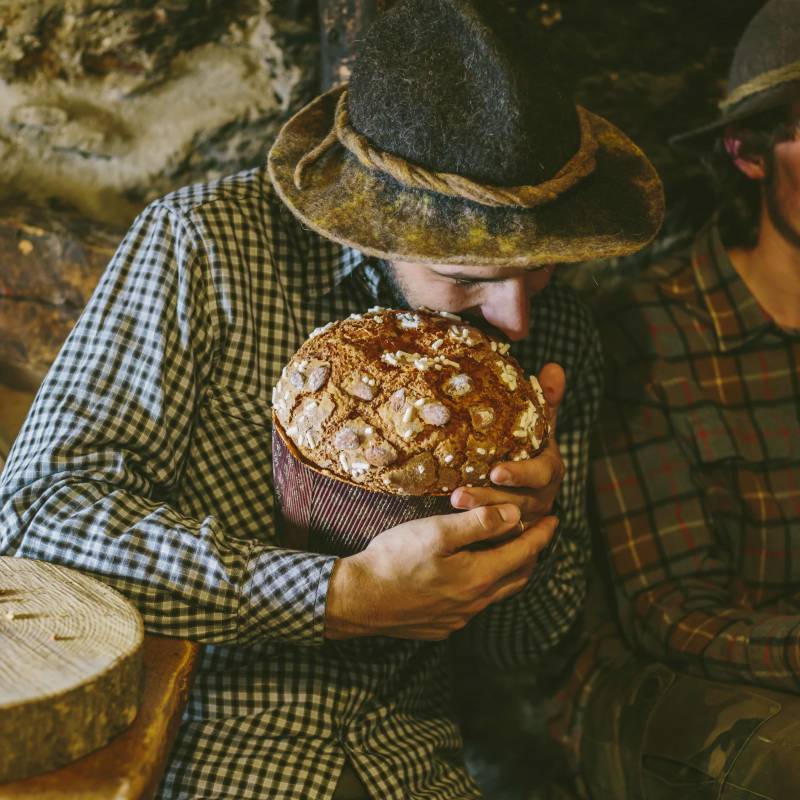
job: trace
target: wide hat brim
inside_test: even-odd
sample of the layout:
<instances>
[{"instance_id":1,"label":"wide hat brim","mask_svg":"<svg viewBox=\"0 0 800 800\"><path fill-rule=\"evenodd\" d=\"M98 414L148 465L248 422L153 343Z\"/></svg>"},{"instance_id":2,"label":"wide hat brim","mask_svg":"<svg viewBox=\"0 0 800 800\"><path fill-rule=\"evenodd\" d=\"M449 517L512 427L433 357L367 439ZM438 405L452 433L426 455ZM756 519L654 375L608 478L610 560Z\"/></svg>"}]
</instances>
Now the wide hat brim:
<instances>
[{"instance_id":1,"label":"wide hat brim","mask_svg":"<svg viewBox=\"0 0 800 800\"><path fill-rule=\"evenodd\" d=\"M340 144L332 148L306 170L302 190L294 184L296 163L326 137L332 127L335 105L344 86L338 86L315 99L283 125L268 155L268 169L275 189L283 201L303 223L321 235L375 257L419 263L506 267L519 267L607 258L633 253L648 244L658 232L664 213L663 187L657 173L642 151L616 127L599 116L588 114L598 146L595 170L555 200L532 209L513 207L496 208L401 185L387 175L365 167Z\"/></svg>"},{"instance_id":2,"label":"wide hat brim","mask_svg":"<svg viewBox=\"0 0 800 800\"><path fill-rule=\"evenodd\" d=\"M692 150L706 150L714 139L723 132L727 126L737 123L762 112L788 104L800 99L800 81L790 81L753 94L745 98L711 122L673 136L668 140L672 146Z\"/></svg>"}]
</instances>

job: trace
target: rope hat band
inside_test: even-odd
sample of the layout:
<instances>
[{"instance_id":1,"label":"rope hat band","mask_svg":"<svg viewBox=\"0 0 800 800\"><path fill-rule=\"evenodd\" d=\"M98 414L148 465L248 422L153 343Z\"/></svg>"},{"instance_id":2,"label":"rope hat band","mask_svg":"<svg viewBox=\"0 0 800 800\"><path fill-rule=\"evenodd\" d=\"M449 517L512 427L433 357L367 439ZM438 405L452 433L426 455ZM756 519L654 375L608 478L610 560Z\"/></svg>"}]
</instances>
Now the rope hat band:
<instances>
[{"instance_id":1,"label":"rope hat band","mask_svg":"<svg viewBox=\"0 0 800 800\"><path fill-rule=\"evenodd\" d=\"M588 113L580 106L576 106L580 127L581 144L578 150L553 177L537 185L503 186L483 184L453 173L435 172L374 147L367 139L350 125L347 107L347 89L344 89L339 97L331 130L322 141L299 160L294 171L294 183L298 190L304 189L304 176L307 168L338 142L354 155L364 167L387 174L406 187L426 190L475 202L485 206L532 208L551 202L594 171L598 144L594 136Z\"/></svg>"},{"instance_id":2,"label":"rope hat band","mask_svg":"<svg viewBox=\"0 0 800 800\"><path fill-rule=\"evenodd\" d=\"M794 80L800 80L800 61L796 61L781 67L762 73L738 86L723 100L717 106L724 112L744 99L754 94Z\"/></svg>"}]
</instances>

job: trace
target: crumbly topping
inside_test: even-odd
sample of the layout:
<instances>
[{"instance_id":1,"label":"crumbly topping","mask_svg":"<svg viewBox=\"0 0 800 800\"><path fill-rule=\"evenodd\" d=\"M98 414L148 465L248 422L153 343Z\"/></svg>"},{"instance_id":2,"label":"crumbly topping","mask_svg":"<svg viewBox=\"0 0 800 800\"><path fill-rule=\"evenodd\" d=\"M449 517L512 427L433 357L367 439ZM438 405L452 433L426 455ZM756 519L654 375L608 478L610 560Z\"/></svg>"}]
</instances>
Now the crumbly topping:
<instances>
[{"instance_id":1,"label":"crumbly topping","mask_svg":"<svg viewBox=\"0 0 800 800\"><path fill-rule=\"evenodd\" d=\"M359 447L360 443L359 437L357 433L353 428L347 427L342 427L334 435L334 445L340 450L355 450Z\"/></svg>"},{"instance_id":2,"label":"crumbly topping","mask_svg":"<svg viewBox=\"0 0 800 800\"><path fill-rule=\"evenodd\" d=\"M313 338L329 330L333 326L334 322L329 322L324 325L320 327L316 328L309 334L309 338Z\"/></svg>"},{"instance_id":3,"label":"crumbly topping","mask_svg":"<svg viewBox=\"0 0 800 800\"><path fill-rule=\"evenodd\" d=\"M464 344L470 347L476 343L476 339L472 337L475 332L466 326L457 326L453 325L449 329L448 333L449 337L460 343Z\"/></svg>"},{"instance_id":4,"label":"crumbly topping","mask_svg":"<svg viewBox=\"0 0 800 800\"><path fill-rule=\"evenodd\" d=\"M401 328L406 329L418 329L421 322L419 315L410 312L408 313L404 313L398 314L397 318Z\"/></svg>"},{"instance_id":5,"label":"crumbly topping","mask_svg":"<svg viewBox=\"0 0 800 800\"><path fill-rule=\"evenodd\" d=\"M350 395L363 401L370 401L374 399L376 381L365 375L356 373L350 375L343 387L344 391Z\"/></svg>"},{"instance_id":6,"label":"crumbly topping","mask_svg":"<svg viewBox=\"0 0 800 800\"><path fill-rule=\"evenodd\" d=\"M463 373L459 373L451 378L444 386L444 391L451 396L455 398L461 397L471 392L473 388L473 381L469 376Z\"/></svg>"},{"instance_id":7,"label":"crumbly topping","mask_svg":"<svg viewBox=\"0 0 800 800\"><path fill-rule=\"evenodd\" d=\"M509 344L494 340L449 312L394 310L378 307L317 329L286 366L272 393L275 418L307 463L341 479L377 491L407 494L446 493L466 484L490 485L488 476L496 463L535 455L546 438L548 428L543 395L536 379L524 380L522 371L508 352Z\"/></svg>"},{"instance_id":8,"label":"crumbly topping","mask_svg":"<svg viewBox=\"0 0 800 800\"><path fill-rule=\"evenodd\" d=\"M491 426L495 420L495 414L493 409L488 406L471 406L468 410L473 428L477 430L483 430Z\"/></svg>"},{"instance_id":9,"label":"crumbly topping","mask_svg":"<svg viewBox=\"0 0 800 800\"><path fill-rule=\"evenodd\" d=\"M420 306L417 310L428 314L459 322L461 321L461 317L449 311L431 309L425 306Z\"/></svg>"},{"instance_id":10,"label":"crumbly topping","mask_svg":"<svg viewBox=\"0 0 800 800\"><path fill-rule=\"evenodd\" d=\"M420 410L420 415L426 424L437 426L443 426L449 421L451 414L449 409L443 404L439 402L430 402L423 405Z\"/></svg>"},{"instance_id":11,"label":"crumbly topping","mask_svg":"<svg viewBox=\"0 0 800 800\"><path fill-rule=\"evenodd\" d=\"M326 383L330 373L330 368L328 364L322 364L313 368L308 375L306 381L307 390L311 392L316 392L322 388Z\"/></svg>"},{"instance_id":12,"label":"crumbly topping","mask_svg":"<svg viewBox=\"0 0 800 800\"><path fill-rule=\"evenodd\" d=\"M544 394L540 384L538 380L534 375L529 376L529 380L532 386L534 392L538 400L539 404L542 408L546 408L546 402Z\"/></svg>"},{"instance_id":13,"label":"crumbly topping","mask_svg":"<svg viewBox=\"0 0 800 800\"><path fill-rule=\"evenodd\" d=\"M518 419L516 427L512 434L516 437L525 439L530 442L534 449L538 449L541 445L541 439L538 432L540 421L540 416L536 408L532 402L528 401L523 412Z\"/></svg>"},{"instance_id":14,"label":"crumbly topping","mask_svg":"<svg viewBox=\"0 0 800 800\"><path fill-rule=\"evenodd\" d=\"M495 363L498 368L500 377L501 379L511 391L515 391L517 387L517 373L513 365L509 363L505 363L501 361L496 361Z\"/></svg>"},{"instance_id":15,"label":"crumbly topping","mask_svg":"<svg viewBox=\"0 0 800 800\"><path fill-rule=\"evenodd\" d=\"M386 352L382 353L381 358L382 362L391 366L396 367L409 364L419 371L427 371L432 369L441 370L443 366L453 367L457 369L461 366L456 362L441 354L430 357L417 352L409 352L398 350L394 352Z\"/></svg>"}]
</instances>

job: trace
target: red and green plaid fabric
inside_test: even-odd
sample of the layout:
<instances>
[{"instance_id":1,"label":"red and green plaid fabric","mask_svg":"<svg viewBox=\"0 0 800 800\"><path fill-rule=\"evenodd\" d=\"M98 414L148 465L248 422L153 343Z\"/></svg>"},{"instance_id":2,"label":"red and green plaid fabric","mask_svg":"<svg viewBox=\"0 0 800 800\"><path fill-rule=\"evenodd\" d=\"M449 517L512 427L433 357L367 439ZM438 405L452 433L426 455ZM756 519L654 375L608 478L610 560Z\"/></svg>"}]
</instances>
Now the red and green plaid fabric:
<instances>
[{"instance_id":1,"label":"red and green plaid fabric","mask_svg":"<svg viewBox=\"0 0 800 800\"><path fill-rule=\"evenodd\" d=\"M640 653L712 679L742 681L794 692L800 685L800 331L779 329L765 314L734 269L713 225L699 234L691 251L648 269L629 288L600 304L599 321L607 365L606 399L598 428L592 471L600 544L595 559L609 566L620 626L628 643ZM604 663L611 664L621 651L612 641L615 627L593 623L568 695L588 698L593 673Z\"/></svg>"},{"instance_id":2,"label":"red and green plaid fabric","mask_svg":"<svg viewBox=\"0 0 800 800\"><path fill-rule=\"evenodd\" d=\"M594 558L611 578L614 604L598 586L590 594L585 627L586 639L552 731L577 746L582 714L596 681L626 658L628 646L649 657L715 680L746 682L793 692L800 691L800 331L781 329L767 316L732 266L714 226L700 232L691 250L645 270L632 285L598 302L597 315L606 358L606 394L595 441L592 472L598 539ZM615 605L618 625L611 622Z\"/></svg>"}]
</instances>

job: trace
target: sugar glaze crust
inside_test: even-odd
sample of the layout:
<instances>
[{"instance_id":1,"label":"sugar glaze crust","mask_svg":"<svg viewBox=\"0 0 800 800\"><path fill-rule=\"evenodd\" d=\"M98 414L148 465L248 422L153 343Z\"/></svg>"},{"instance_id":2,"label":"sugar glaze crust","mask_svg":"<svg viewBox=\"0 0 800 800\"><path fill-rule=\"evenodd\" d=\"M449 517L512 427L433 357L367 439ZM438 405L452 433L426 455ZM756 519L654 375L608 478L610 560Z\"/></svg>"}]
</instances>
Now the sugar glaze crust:
<instances>
[{"instance_id":1,"label":"sugar glaze crust","mask_svg":"<svg viewBox=\"0 0 800 800\"><path fill-rule=\"evenodd\" d=\"M408 495L447 494L460 485L491 485L488 474L497 462L531 458L545 446L549 432L544 396L535 377L527 378L505 343L498 342L449 312L387 310L378 307L317 329L289 361L273 391L273 418L285 437L291 440L307 464L338 479L376 491Z\"/></svg>"}]
</instances>

